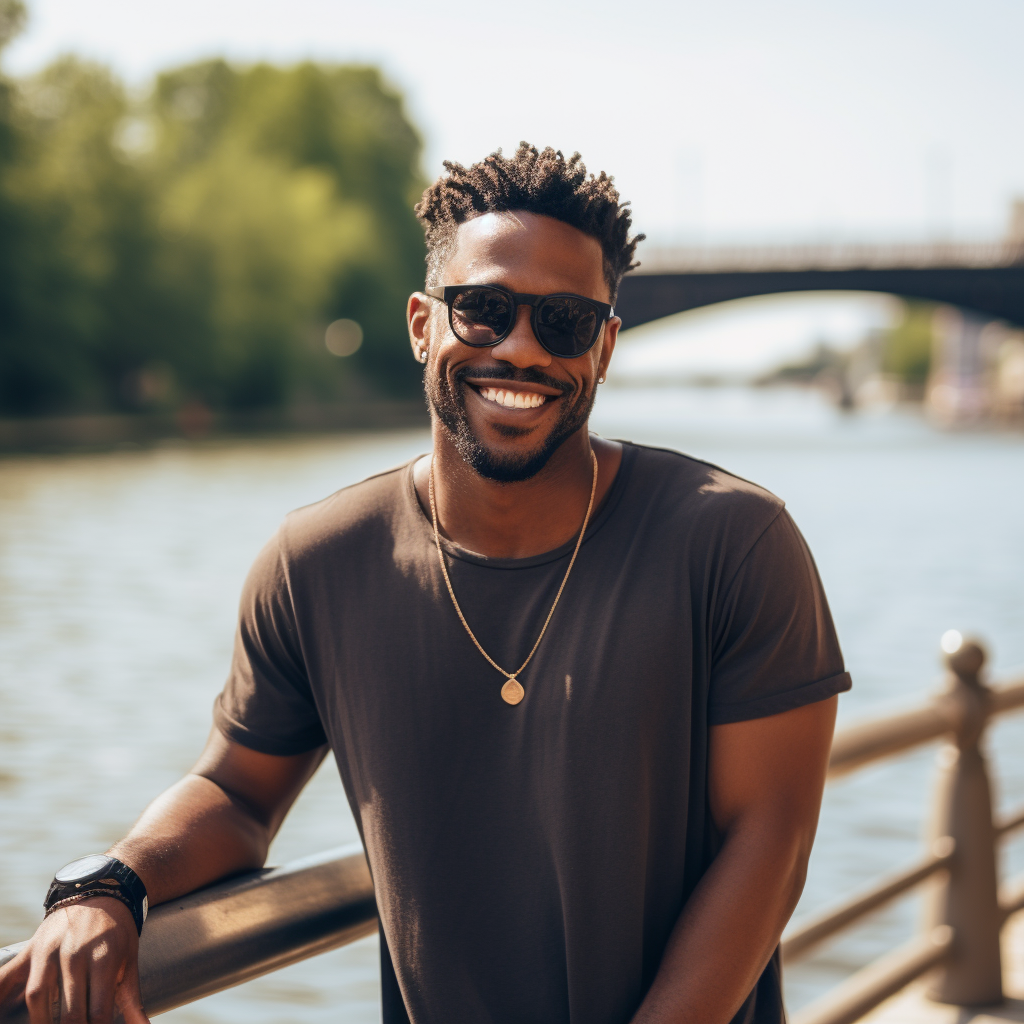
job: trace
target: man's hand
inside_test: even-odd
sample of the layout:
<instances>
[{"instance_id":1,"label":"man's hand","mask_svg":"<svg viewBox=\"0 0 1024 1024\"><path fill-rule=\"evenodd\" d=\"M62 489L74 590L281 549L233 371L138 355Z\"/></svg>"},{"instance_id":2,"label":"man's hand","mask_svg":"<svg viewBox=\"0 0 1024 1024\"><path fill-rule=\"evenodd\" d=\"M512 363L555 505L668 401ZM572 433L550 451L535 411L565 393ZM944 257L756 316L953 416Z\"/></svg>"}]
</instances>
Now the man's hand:
<instances>
[{"instance_id":1,"label":"man's hand","mask_svg":"<svg viewBox=\"0 0 1024 1024\"><path fill-rule=\"evenodd\" d=\"M55 1009L59 1004L61 1024L108 1024L113 1018L115 1005L127 1024L150 1024L142 1006L138 970L138 933L130 910L117 899L94 897L55 911L44 920L20 955L0 969L0 1014L6 1014L25 1001L32 1024L50 1024L56 1017Z\"/></svg>"},{"instance_id":2,"label":"man's hand","mask_svg":"<svg viewBox=\"0 0 1024 1024\"><path fill-rule=\"evenodd\" d=\"M152 802L126 838L108 851L138 873L147 888L150 908L227 876L263 866L268 847L295 798L323 759L326 747L290 756L267 755L242 747L213 729L203 753L191 773ZM55 911L42 922L27 946L0 971L0 1020L24 1003L28 1007L32 1024L52 1024L55 1004L60 1002L62 1024L102 1024L111 1021L115 1005L127 1024L148 1022L141 1003L138 972L138 933L130 910L116 898L94 897Z\"/></svg>"}]
</instances>

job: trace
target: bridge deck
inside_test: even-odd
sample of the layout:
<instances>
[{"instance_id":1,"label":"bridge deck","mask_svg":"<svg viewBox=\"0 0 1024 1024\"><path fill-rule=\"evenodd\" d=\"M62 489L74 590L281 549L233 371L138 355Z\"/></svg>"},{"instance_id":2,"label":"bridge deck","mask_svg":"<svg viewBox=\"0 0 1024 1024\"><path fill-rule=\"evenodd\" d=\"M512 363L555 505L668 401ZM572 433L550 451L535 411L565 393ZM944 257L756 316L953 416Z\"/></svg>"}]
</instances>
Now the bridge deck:
<instances>
[{"instance_id":1,"label":"bridge deck","mask_svg":"<svg viewBox=\"0 0 1024 1024\"><path fill-rule=\"evenodd\" d=\"M1005 1022L1024 1022L1024 911L1010 918L1002 933L1003 983L1007 1001L1001 1006L980 1008L972 1010L933 1002L924 997L924 982L914 985L893 997L861 1020L861 1024L1001 1024Z\"/></svg>"},{"instance_id":2,"label":"bridge deck","mask_svg":"<svg viewBox=\"0 0 1024 1024\"><path fill-rule=\"evenodd\" d=\"M859 291L887 293L925 301L946 303L1024 327L1024 240L972 244L894 245L883 246L841 245L735 248L701 248L640 251L641 266L624 277L615 306L626 328L692 309L745 297L807 291Z\"/></svg>"}]
</instances>

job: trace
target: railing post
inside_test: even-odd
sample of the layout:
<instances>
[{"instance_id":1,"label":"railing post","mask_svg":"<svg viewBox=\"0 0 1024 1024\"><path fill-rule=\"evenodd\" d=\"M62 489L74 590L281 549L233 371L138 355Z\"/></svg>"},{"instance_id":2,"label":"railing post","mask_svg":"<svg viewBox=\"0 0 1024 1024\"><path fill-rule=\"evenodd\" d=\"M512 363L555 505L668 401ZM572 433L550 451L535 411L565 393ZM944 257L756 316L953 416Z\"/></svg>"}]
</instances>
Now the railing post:
<instances>
[{"instance_id":1,"label":"railing post","mask_svg":"<svg viewBox=\"0 0 1024 1024\"><path fill-rule=\"evenodd\" d=\"M947 689L941 701L955 723L955 738L940 751L931 826L932 841L949 835L956 845L948 877L933 890L929 908L929 926L948 925L953 929L953 951L930 985L928 994L933 1000L966 1006L991 1005L1003 1000L1000 949L1001 916L998 901L995 834L988 770L980 745L989 713L989 692L979 679L986 655L981 645L951 630L941 638L947 672Z\"/></svg>"}]
</instances>

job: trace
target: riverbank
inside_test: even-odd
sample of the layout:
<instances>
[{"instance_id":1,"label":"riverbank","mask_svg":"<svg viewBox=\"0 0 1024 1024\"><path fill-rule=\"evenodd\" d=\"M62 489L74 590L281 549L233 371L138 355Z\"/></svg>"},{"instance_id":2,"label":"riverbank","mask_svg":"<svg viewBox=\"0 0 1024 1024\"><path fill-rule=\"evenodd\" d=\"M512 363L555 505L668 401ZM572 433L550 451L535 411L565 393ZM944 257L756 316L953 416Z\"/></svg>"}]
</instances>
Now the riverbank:
<instances>
[{"instance_id":1,"label":"riverbank","mask_svg":"<svg viewBox=\"0 0 1024 1024\"><path fill-rule=\"evenodd\" d=\"M173 413L149 414L102 414L71 416L0 419L0 454L100 451L121 448L146 447L160 442L176 440L195 441L207 438L293 434L316 434L422 428L429 422L424 400L417 398L412 400L382 400L354 402L333 406L299 407L248 412L216 412L198 404L185 406Z\"/></svg>"}]
</instances>

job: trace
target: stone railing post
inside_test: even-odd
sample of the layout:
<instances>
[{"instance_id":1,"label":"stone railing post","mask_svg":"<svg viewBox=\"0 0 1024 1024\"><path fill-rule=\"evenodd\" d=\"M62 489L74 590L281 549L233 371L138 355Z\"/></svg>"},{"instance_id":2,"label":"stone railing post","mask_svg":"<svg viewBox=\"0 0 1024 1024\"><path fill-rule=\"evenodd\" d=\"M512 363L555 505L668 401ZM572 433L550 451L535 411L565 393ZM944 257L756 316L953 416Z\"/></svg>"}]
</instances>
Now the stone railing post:
<instances>
[{"instance_id":1,"label":"stone railing post","mask_svg":"<svg viewBox=\"0 0 1024 1024\"><path fill-rule=\"evenodd\" d=\"M986 656L980 644L950 630L941 640L947 674L947 688L940 701L955 724L955 736L939 753L931 826L932 842L948 836L955 842L953 859L947 878L934 888L928 907L929 926L949 925L954 933L951 956L935 975L927 993L933 1000L965 1006L993 1005L1003 1000L1000 949L1001 918L998 900L996 842L988 768L980 745L989 713L989 692L979 678Z\"/></svg>"}]
</instances>

